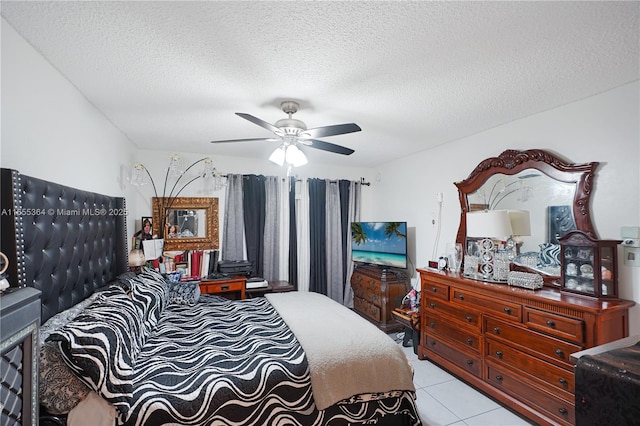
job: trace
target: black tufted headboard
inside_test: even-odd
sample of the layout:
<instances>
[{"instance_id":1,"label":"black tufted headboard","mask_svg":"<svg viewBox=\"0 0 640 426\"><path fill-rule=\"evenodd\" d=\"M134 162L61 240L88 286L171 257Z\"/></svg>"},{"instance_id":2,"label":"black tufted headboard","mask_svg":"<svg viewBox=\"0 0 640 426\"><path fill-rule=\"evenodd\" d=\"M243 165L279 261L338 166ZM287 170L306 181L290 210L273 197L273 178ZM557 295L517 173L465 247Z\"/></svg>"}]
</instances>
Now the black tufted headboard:
<instances>
[{"instance_id":1,"label":"black tufted headboard","mask_svg":"<svg viewBox=\"0 0 640 426\"><path fill-rule=\"evenodd\" d=\"M1 250L9 259L8 279L12 286L30 286L42 291L42 323L54 315L76 304L127 270L126 206L124 198L107 196L80 190L24 175L14 170L2 168L1 173Z\"/></svg>"}]
</instances>

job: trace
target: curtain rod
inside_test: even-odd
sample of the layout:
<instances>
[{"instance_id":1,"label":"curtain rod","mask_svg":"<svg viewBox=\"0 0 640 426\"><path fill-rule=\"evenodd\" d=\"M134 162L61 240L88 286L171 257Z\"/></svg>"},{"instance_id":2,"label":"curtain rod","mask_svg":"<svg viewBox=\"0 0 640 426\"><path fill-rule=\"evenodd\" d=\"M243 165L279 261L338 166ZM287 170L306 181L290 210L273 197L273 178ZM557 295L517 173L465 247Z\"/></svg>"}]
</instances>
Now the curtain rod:
<instances>
[{"instance_id":1,"label":"curtain rod","mask_svg":"<svg viewBox=\"0 0 640 426\"><path fill-rule=\"evenodd\" d=\"M372 184L371 183L366 181L364 177L361 177L359 183L364 186L369 186ZM329 182L336 183L334 182L339 182L339 180L329 180ZM301 182L304 180L300 179L295 179L296 182ZM243 175L244 180L245 179L249 179L247 175ZM221 176L226 178L229 176L226 174ZM286 182L287 178L282 178L284 182L285 180Z\"/></svg>"}]
</instances>

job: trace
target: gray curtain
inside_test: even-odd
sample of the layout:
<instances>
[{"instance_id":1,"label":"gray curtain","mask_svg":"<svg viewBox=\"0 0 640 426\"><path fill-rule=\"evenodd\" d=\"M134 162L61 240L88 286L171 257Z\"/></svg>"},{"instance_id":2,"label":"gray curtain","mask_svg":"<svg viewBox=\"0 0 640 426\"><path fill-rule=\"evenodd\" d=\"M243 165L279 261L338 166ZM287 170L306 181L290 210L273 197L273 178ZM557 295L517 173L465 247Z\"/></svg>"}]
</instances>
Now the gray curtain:
<instances>
[{"instance_id":1,"label":"gray curtain","mask_svg":"<svg viewBox=\"0 0 640 426\"><path fill-rule=\"evenodd\" d=\"M343 270L342 219L340 204L340 190L338 182L326 180L326 225L325 234L326 242L327 290L327 296L340 303L343 303L344 296L343 292L344 286Z\"/></svg>"},{"instance_id":2,"label":"gray curtain","mask_svg":"<svg viewBox=\"0 0 640 426\"><path fill-rule=\"evenodd\" d=\"M350 225L347 229L345 237L348 242L346 246L348 262L347 267L345 287L344 298L344 305L351 308L353 307L353 293L350 282L354 267L353 263L351 260L351 232ZM360 221L360 210L361 188L361 184L358 182L350 182L349 199L349 223Z\"/></svg>"},{"instance_id":3,"label":"gray curtain","mask_svg":"<svg viewBox=\"0 0 640 426\"><path fill-rule=\"evenodd\" d=\"M244 232L243 209L243 203L242 184L243 176L239 174L229 174L227 177L226 200L223 229L222 254L221 258L227 260L244 260Z\"/></svg>"},{"instance_id":4,"label":"gray curtain","mask_svg":"<svg viewBox=\"0 0 640 426\"><path fill-rule=\"evenodd\" d=\"M262 277L268 281L280 280L279 273L280 249L279 242L281 229L280 216L278 213L278 208L283 201L278 180L278 177L270 176L265 178L265 214L263 260L263 273Z\"/></svg>"},{"instance_id":5,"label":"gray curtain","mask_svg":"<svg viewBox=\"0 0 640 426\"><path fill-rule=\"evenodd\" d=\"M313 178L308 180L309 208L309 291L327 295L327 271L326 250L325 246L326 242L326 235L325 231L326 223L326 181L319 179Z\"/></svg>"}]
</instances>

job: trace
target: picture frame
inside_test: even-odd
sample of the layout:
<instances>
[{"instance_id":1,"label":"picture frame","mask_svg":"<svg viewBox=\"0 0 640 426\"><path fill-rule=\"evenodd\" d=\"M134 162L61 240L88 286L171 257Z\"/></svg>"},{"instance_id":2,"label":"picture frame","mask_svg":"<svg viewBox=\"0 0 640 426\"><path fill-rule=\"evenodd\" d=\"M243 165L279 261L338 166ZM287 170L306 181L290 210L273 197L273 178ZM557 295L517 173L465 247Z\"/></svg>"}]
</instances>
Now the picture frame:
<instances>
[{"instance_id":1,"label":"picture frame","mask_svg":"<svg viewBox=\"0 0 640 426\"><path fill-rule=\"evenodd\" d=\"M153 227L153 217L149 216L143 216L141 217L140 228L138 229L143 229L145 221L148 220L151 224L151 235L153 235L154 228Z\"/></svg>"}]
</instances>

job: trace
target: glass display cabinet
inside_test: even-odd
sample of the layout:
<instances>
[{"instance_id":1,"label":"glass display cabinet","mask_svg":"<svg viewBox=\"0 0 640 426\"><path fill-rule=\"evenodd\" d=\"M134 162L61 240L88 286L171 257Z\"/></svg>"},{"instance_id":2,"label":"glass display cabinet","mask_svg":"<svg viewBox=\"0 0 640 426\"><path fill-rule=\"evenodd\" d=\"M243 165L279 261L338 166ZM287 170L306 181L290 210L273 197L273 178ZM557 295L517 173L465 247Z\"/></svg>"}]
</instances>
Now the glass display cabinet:
<instances>
[{"instance_id":1,"label":"glass display cabinet","mask_svg":"<svg viewBox=\"0 0 640 426\"><path fill-rule=\"evenodd\" d=\"M622 241L614 240L601 240L595 239L580 231L573 231L560 238L562 267L561 290L599 298L618 298L617 270L617 245Z\"/></svg>"}]
</instances>

